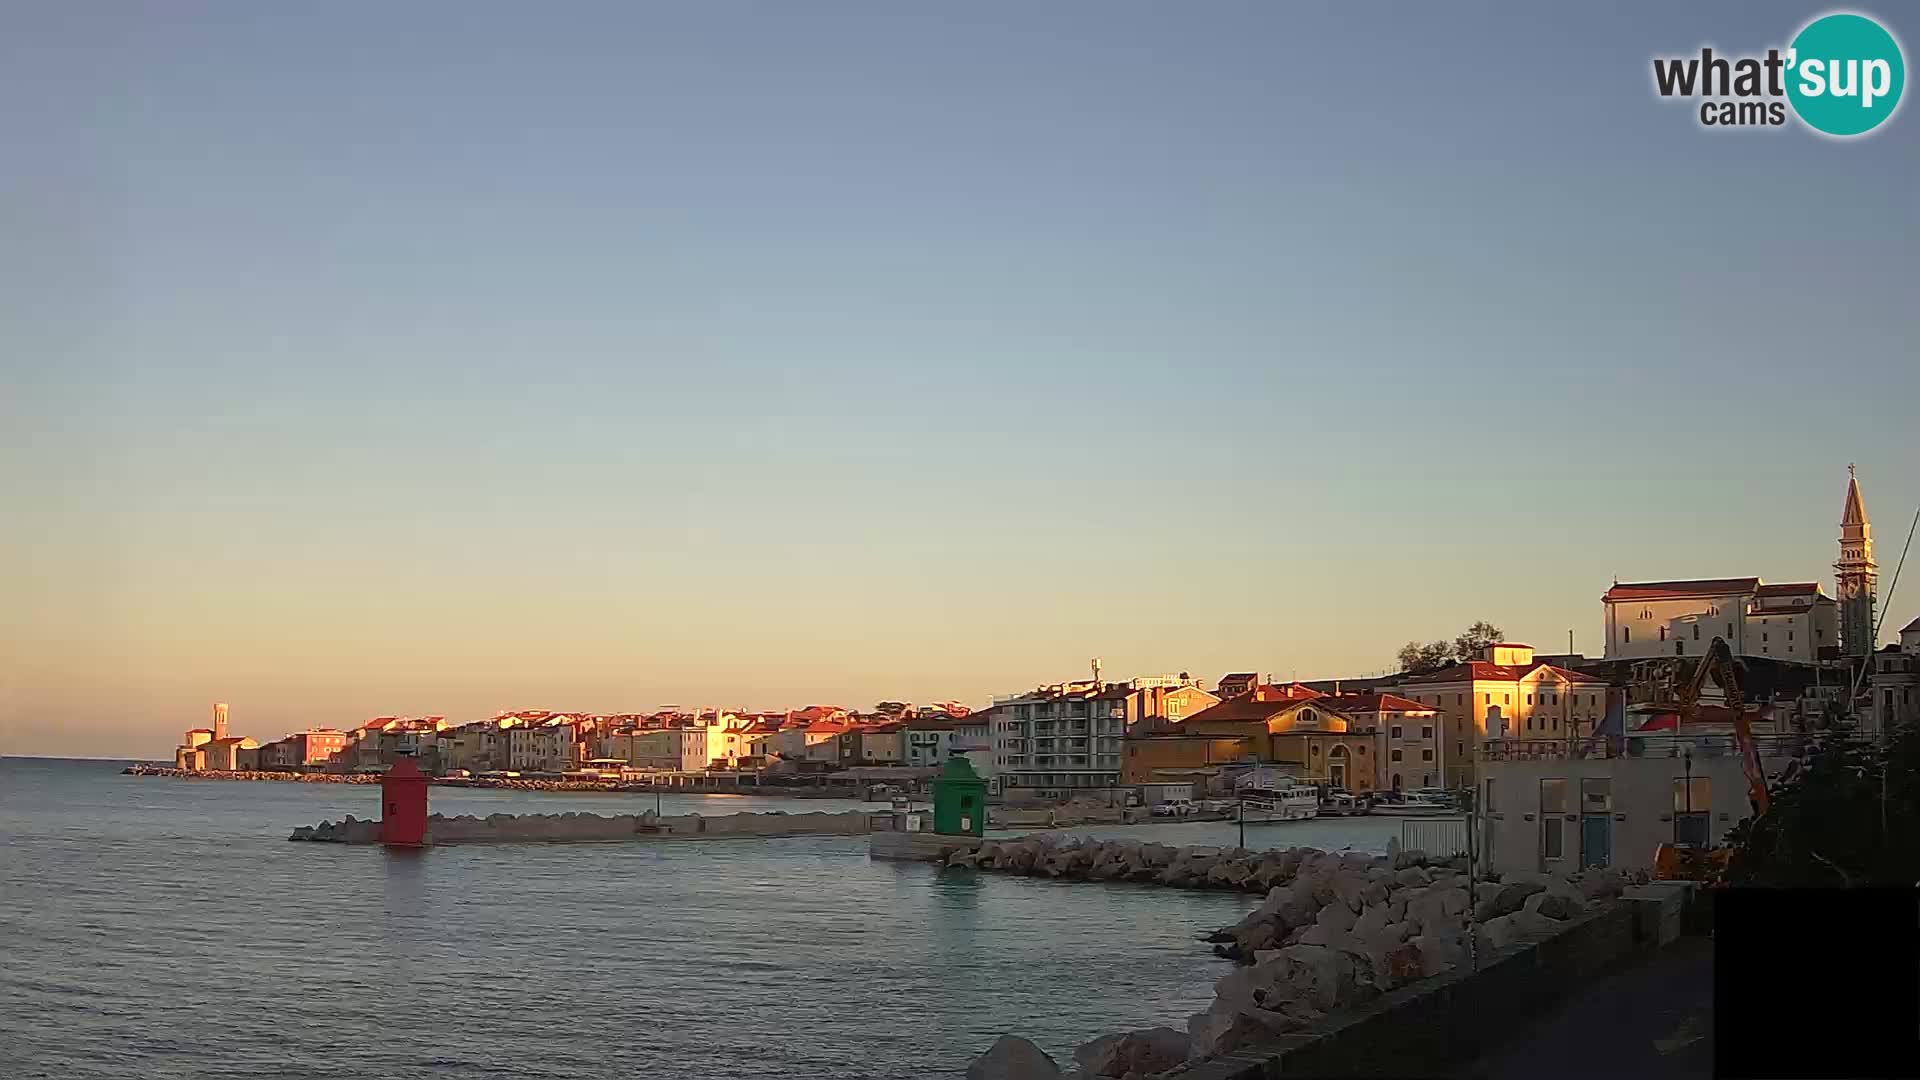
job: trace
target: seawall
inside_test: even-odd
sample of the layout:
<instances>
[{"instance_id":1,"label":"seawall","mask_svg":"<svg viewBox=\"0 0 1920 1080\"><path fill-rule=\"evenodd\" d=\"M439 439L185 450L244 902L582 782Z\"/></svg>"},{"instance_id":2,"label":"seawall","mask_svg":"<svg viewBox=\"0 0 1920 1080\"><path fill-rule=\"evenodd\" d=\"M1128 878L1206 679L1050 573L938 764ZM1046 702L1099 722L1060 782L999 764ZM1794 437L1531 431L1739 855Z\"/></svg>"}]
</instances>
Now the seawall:
<instances>
[{"instance_id":1,"label":"seawall","mask_svg":"<svg viewBox=\"0 0 1920 1080\"><path fill-rule=\"evenodd\" d=\"M891 815L852 811L836 813L739 813L719 816L642 814L606 816L580 813L448 817L436 814L428 818L427 838L430 845L517 842L612 842L766 838L819 835L862 835L891 828ZM381 841L381 822L350 817L343 822L295 828L289 840L372 845Z\"/></svg>"}]
</instances>

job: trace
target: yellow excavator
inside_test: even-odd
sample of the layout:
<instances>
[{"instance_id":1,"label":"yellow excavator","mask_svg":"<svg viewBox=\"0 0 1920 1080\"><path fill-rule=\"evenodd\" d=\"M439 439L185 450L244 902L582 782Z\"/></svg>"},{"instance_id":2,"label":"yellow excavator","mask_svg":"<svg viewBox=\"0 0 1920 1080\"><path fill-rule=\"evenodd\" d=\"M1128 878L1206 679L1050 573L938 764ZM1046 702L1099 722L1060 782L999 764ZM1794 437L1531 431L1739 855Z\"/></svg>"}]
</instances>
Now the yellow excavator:
<instances>
[{"instance_id":1,"label":"yellow excavator","mask_svg":"<svg viewBox=\"0 0 1920 1080\"><path fill-rule=\"evenodd\" d=\"M1682 730L1694 720L1701 691L1710 676L1720 688L1732 718L1733 735L1747 781L1752 813L1756 818L1766 813L1770 806L1768 783L1745 710L1745 697L1731 649L1723 639L1716 637L1688 680L1679 684L1671 704L1678 716L1678 730ZM1654 880L1682 880L1713 884L1723 881L1733 851L1725 846L1667 843L1656 848L1653 873Z\"/></svg>"}]
</instances>

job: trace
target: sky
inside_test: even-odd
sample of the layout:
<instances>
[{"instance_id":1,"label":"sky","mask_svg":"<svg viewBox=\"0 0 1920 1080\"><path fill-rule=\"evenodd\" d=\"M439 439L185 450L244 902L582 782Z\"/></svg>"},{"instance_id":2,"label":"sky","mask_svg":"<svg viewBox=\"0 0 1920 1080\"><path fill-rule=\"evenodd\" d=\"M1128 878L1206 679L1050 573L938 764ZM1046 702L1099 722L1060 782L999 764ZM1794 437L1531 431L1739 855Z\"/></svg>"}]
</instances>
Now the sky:
<instances>
[{"instance_id":1,"label":"sky","mask_svg":"<svg viewBox=\"0 0 1920 1080\"><path fill-rule=\"evenodd\" d=\"M1382 672L1399 646L1487 619L1544 649L1599 652L1600 593L1619 580L1745 575L1831 582L1847 463L1858 462L1886 589L1919 496L1919 120L1910 104L1869 138L1833 141L1799 128L1712 132L1651 90L1650 57L1781 45L1822 7L1778 4L866 3L74 3L0 4L0 619L0 753L161 756L218 701L256 738L394 713L478 719L499 710L971 700L1078 676L1250 670L1303 679ZM1920 613L1919 580L1894 595L1884 637ZM1912 11L1886 8L1893 31L1920 42Z\"/></svg>"}]
</instances>

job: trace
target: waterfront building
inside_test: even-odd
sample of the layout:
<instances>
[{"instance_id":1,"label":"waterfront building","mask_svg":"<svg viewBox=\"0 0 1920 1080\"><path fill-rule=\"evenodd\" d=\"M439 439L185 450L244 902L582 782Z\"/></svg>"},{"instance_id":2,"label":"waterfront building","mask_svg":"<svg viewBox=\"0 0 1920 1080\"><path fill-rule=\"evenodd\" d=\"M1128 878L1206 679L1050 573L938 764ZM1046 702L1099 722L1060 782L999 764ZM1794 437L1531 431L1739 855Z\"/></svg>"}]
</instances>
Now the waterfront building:
<instances>
[{"instance_id":1,"label":"waterfront building","mask_svg":"<svg viewBox=\"0 0 1920 1080\"><path fill-rule=\"evenodd\" d=\"M1254 761L1253 739L1243 734L1210 734L1187 730L1184 725L1165 725L1157 730L1144 725L1124 737L1121 783L1131 787L1187 784L1200 791L1223 787L1219 780L1232 765Z\"/></svg>"},{"instance_id":2,"label":"waterfront building","mask_svg":"<svg viewBox=\"0 0 1920 1080\"><path fill-rule=\"evenodd\" d=\"M708 750L711 728L704 726L682 726L636 730L621 736L617 748L625 752L606 753L601 756L622 758L635 768L657 770L690 772L706 770L713 762Z\"/></svg>"},{"instance_id":3,"label":"waterfront building","mask_svg":"<svg viewBox=\"0 0 1920 1080\"><path fill-rule=\"evenodd\" d=\"M1877 582L1877 565L1873 558L1871 528L1853 465L1849 464L1848 483L1841 522L1840 558L1834 565L1841 606L1841 642L1846 656L1864 658L1875 652L1874 622Z\"/></svg>"},{"instance_id":4,"label":"waterfront building","mask_svg":"<svg viewBox=\"0 0 1920 1080\"><path fill-rule=\"evenodd\" d=\"M197 749L201 756L197 767L209 771L239 771L257 766L257 752L259 744L250 737L229 737L209 739Z\"/></svg>"},{"instance_id":5,"label":"waterfront building","mask_svg":"<svg viewBox=\"0 0 1920 1080\"><path fill-rule=\"evenodd\" d=\"M1094 681L1079 681L1039 687L1029 693L997 696L992 707L994 748L1002 795L1033 795L1049 799L1090 789L1118 786L1120 761L1119 742L1126 730L1125 703L1118 700L1092 701L1102 688Z\"/></svg>"},{"instance_id":6,"label":"waterfront building","mask_svg":"<svg viewBox=\"0 0 1920 1080\"><path fill-rule=\"evenodd\" d=\"M571 723L549 721L541 724L516 726L507 730L507 768L514 771L561 772L574 768L583 757Z\"/></svg>"},{"instance_id":7,"label":"waterfront building","mask_svg":"<svg viewBox=\"0 0 1920 1080\"><path fill-rule=\"evenodd\" d=\"M841 762L858 765L897 765L903 761L904 725L898 720L853 728L839 736L838 758Z\"/></svg>"},{"instance_id":8,"label":"waterfront building","mask_svg":"<svg viewBox=\"0 0 1920 1080\"><path fill-rule=\"evenodd\" d=\"M991 747L991 720L981 715L964 715L958 718L943 714L936 716L923 716L905 722L901 725L903 738L903 761L907 766L940 768L950 757L961 755L970 750L987 749Z\"/></svg>"},{"instance_id":9,"label":"waterfront building","mask_svg":"<svg viewBox=\"0 0 1920 1080\"><path fill-rule=\"evenodd\" d=\"M1253 758L1305 783L1362 793L1376 789L1377 775L1374 730L1329 703L1326 697L1300 687L1259 685L1244 695L1215 705L1174 726L1182 735L1244 738Z\"/></svg>"},{"instance_id":10,"label":"waterfront building","mask_svg":"<svg viewBox=\"0 0 1920 1080\"><path fill-rule=\"evenodd\" d=\"M1756 577L1615 583L1603 596L1607 660L1703 655L1714 637L1725 639L1734 654L1812 664L1838 646L1840 638L1837 604L1814 582L1769 584Z\"/></svg>"},{"instance_id":11,"label":"waterfront building","mask_svg":"<svg viewBox=\"0 0 1920 1080\"><path fill-rule=\"evenodd\" d=\"M1396 690L1397 695L1436 710L1441 718L1435 757L1446 788L1457 788L1472 785L1476 750L1485 738L1507 734L1572 742L1591 734L1607 713L1608 685L1606 679L1536 661L1531 646L1517 643L1489 645L1482 660L1459 663L1429 674L1405 679Z\"/></svg>"},{"instance_id":12,"label":"waterfront building","mask_svg":"<svg viewBox=\"0 0 1920 1080\"><path fill-rule=\"evenodd\" d=\"M205 755L202 748L215 736L212 728L195 728L185 731L182 744L176 747L175 768L187 770L197 770L205 768Z\"/></svg>"},{"instance_id":13,"label":"waterfront building","mask_svg":"<svg viewBox=\"0 0 1920 1080\"><path fill-rule=\"evenodd\" d=\"M1391 693L1328 695L1323 702L1355 720L1359 727L1375 732L1376 787L1387 790L1443 787L1445 765L1439 708Z\"/></svg>"},{"instance_id":14,"label":"waterfront building","mask_svg":"<svg viewBox=\"0 0 1920 1080\"><path fill-rule=\"evenodd\" d=\"M1751 811L1744 771L1724 708L1701 706L1702 722L1681 728L1667 717L1654 717L1622 739L1600 742L1581 754L1570 753L1564 740L1509 736L1488 738L1478 749L1476 816L1482 864L1493 871L1569 873L1588 866L1635 870L1651 869L1656 849L1663 843L1716 844ZM1801 736L1778 733L1763 719L1755 736L1767 775L1778 776L1800 749Z\"/></svg>"}]
</instances>

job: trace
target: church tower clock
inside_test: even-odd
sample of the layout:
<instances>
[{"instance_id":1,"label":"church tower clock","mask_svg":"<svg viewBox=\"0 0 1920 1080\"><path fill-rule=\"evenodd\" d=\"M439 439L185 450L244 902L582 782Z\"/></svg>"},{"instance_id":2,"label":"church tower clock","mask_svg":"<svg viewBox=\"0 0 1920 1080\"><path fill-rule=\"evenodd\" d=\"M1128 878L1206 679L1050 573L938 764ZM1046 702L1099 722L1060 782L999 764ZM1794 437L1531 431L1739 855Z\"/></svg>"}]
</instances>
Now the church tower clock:
<instances>
[{"instance_id":1,"label":"church tower clock","mask_svg":"<svg viewBox=\"0 0 1920 1080\"><path fill-rule=\"evenodd\" d=\"M1872 556L1871 529L1855 473L1855 467L1849 464L1849 478L1841 522L1840 559L1834 564L1840 612L1840 630L1844 654L1851 656L1869 656L1874 650L1874 611L1877 568Z\"/></svg>"}]
</instances>

